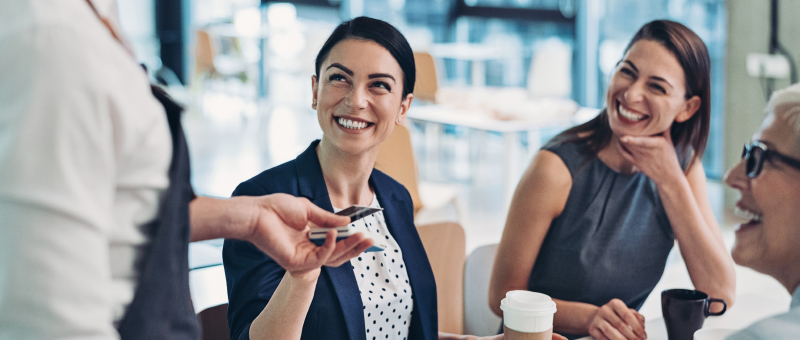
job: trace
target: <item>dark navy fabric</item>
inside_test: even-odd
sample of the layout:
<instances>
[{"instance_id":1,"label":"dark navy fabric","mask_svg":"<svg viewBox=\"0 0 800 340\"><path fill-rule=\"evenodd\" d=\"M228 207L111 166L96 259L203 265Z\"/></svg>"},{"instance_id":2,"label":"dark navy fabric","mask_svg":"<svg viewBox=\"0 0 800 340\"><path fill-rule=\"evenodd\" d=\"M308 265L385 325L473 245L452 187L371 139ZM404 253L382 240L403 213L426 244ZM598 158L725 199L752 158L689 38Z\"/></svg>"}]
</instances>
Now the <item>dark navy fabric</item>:
<instances>
[{"instance_id":1,"label":"dark navy fabric","mask_svg":"<svg viewBox=\"0 0 800 340\"><path fill-rule=\"evenodd\" d=\"M189 154L181 126L182 107L177 104L160 88L153 86L153 94L165 107L172 137L173 154L169 171L169 186L161 195L158 213L155 219L146 225L144 229L150 242L144 249L137 265L138 278L134 297L118 327L121 339L161 339L194 340L200 339L200 327L198 319L194 312L189 289L188 245L190 240L189 204L195 197L190 182Z\"/></svg>"},{"instance_id":2,"label":"dark navy fabric","mask_svg":"<svg viewBox=\"0 0 800 340\"><path fill-rule=\"evenodd\" d=\"M588 303L598 306L604 305L614 298L624 301L628 307L638 310L662 276L668 255L674 244L673 231L653 181L643 173L623 174L614 171L594 155L580 153L581 145L572 143L548 145L544 149L555 153L564 161L572 178L572 186L563 212L552 222L532 270L528 285L529 290L546 294L557 299ZM687 164L687 157L680 157L683 169ZM581 337L577 335L564 334L570 338Z\"/></svg>"},{"instance_id":3,"label":"dark navy fabric","mask_svg":"<svg viewBox=\"0 0 800 340\"><path fill-rule=\"evenodd\" d=\"M424 249L413 221L413 207L409 193L403 186L378 170L374 169L368 182L375 192L384 214L388 229L401 248L412 288L414 305L409 330L409 339L438 339L437 302L434 277ZM228 320L231 332L231 339L249 339L250 324L264 308L286 272L276 262L248 242L226 239L223 248L223 261L227 283L229 301ZM304 323L301 339L306 340L322 339L329 340L366 340L363 306L352 265L348 262L339 267L322 267L314 296ZM239 185L232 195L257 196L278 193L284 193L306 198L316 205L328 211L333 211L316 151L319 141L315 141L296 159L263 172Z\"/></svg>"}]
</instances>

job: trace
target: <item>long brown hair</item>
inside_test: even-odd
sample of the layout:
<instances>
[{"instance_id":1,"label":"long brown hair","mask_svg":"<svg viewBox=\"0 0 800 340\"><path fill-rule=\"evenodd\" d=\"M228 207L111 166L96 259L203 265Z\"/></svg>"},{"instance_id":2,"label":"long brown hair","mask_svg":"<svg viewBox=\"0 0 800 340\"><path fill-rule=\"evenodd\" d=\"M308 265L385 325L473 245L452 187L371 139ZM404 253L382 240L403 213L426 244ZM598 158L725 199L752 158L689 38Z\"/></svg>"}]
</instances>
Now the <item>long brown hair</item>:
<instances>
[{"instance_id":1,"label":"long brown hair","mask_svg":"<svg viewBox=\"0 0 800 340\"><path fill-rule=\"evenodd\" d=\"M701 103L697 112L685 122L673 122L670 133L679 156L684 155L693 150L694 154L688 168L692 166L693 162L701 157L707 144L710 122L710 61L706 46L703 42L692 30L677 22L666 20L655 20L644 25L635 35L624 50L626 54L637 41L644 40L656 42L662 45L674 55L683 69L686 83L686 99L696 96L700 97ZM584 153L595 155L609 144L613 135L609 124L607 107L605 107L598 116L583 124L573 127L562 132L549 141L547 145L559 144L564 142L577 143L585 143Z\"/></svg>"}]
</instances>

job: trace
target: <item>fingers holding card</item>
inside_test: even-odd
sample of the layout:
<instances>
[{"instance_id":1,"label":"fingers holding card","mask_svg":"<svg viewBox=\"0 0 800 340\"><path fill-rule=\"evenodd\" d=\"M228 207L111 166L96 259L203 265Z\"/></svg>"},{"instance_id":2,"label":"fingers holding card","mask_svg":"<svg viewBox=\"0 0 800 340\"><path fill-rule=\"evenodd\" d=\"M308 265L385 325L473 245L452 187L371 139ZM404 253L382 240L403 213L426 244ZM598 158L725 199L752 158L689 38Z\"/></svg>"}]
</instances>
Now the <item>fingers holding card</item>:
<instances>
[{"instance_id":1,"label":"fingers holding card","mask_svg":"<svg viewBox=\"0 0 800 340\"><path fill-rule=\"evenodd\" d=\"M382 208L369 207L365 206L354 205L335 213L338 215L351 217L351 224L345 226L337 227L337 242L359 232L363 234L367 238L374 240L374 245L364 252L374 252L381 251L387 248L387 244L378 237L373 237L374 233L370 232L366 227L361 224L356 224L352 223L382 210ZM328 228L312 228L309 233L309 239L317 245L323 245L327 233L330 229Z\"/></svg>"}]
</instances>

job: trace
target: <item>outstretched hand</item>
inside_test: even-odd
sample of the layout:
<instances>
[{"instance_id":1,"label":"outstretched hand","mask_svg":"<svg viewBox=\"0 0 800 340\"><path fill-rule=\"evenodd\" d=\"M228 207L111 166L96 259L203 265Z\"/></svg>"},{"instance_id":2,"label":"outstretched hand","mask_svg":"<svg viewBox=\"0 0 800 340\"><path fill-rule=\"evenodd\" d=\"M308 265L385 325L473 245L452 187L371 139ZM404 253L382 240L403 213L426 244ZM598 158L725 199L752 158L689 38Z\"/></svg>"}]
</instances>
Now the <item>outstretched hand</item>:
<instances>
[{"instance_id":1,"label":"outstretched hand","mask_svg":"<svg viewBox=\"0 0 800 340\"><path fill-rule=\"evenodd\" d=\"M651 136L621 136L617 146L618 150L622 157L633 164L638 169L653 180L657 184L669 183L680 176L684 176L671 138L670 131Z\"/></svg>"},{"instance_id":2,"label":"outstretched hand","mask_svg":"<svg viewBox=\"0 0 800 340\"><path fill-rule=\"evenodd\" d=\"M251 234L246 239L268 255L286 270L293 274L300 274L320 268L322 265L339 266L361 253L375 243L360 233L354 234L346 239L336 242L337 231L333 229L326 235L325 243L319 247L308 239L308 233L310 226L333 228L350 224L350 218L343 216L335 215L316 206L306 199L284 194L273 194L265 196L255 197L255 204L258 212L252 224Z\"/></svg>"}]
</instances>

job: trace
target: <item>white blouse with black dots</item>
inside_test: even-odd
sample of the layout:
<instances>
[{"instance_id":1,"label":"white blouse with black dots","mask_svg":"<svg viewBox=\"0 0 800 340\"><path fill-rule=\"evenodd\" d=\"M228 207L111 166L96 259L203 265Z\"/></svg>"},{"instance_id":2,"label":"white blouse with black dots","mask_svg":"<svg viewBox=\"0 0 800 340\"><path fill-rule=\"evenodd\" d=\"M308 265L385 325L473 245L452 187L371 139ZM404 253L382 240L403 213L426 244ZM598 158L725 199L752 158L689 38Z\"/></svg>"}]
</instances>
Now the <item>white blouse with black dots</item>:
<instances>
[{"instance_id":1,"label":"white blouse with black dots","mask_svg":"<svg viewBox=\"0 0 800 340\"><path fill-rule=\"evenodd\" d=\"M406 268L403 261L402 252L396 241L389 232L382 211L355 222L364 224L369 231L373 233L373 237L382 237L388 246L385 250L378 252L366 252L351 260L362 300L367 340L377 340L386 339L407 340L413 306L412 293ZM374 194L370 207L380 207L377 198Z\"/></svg>"}]
</instances>

